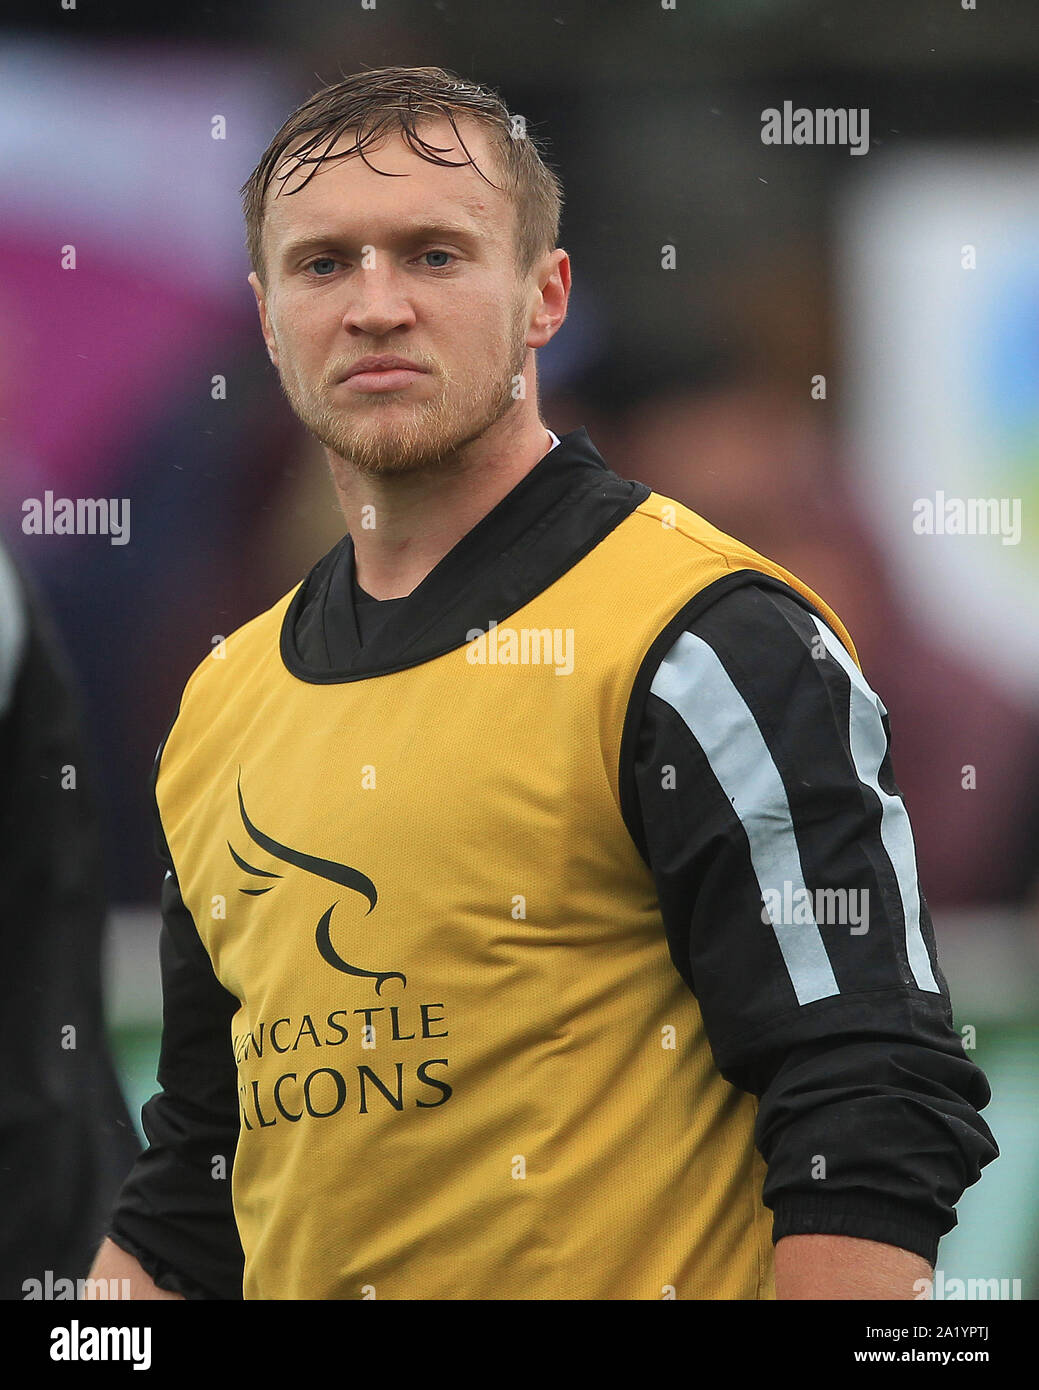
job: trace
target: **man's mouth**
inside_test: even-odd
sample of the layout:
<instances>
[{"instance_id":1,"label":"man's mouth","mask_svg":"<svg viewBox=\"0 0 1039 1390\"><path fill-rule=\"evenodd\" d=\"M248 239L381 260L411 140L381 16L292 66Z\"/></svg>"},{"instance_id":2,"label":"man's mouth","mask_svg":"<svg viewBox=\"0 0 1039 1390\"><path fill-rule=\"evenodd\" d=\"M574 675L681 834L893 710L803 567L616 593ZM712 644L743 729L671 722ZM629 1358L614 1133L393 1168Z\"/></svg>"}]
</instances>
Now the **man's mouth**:
<instances>
[{"instance_id":1,"label":"man's mouth","mask_svg":"<svg viewBox=\"0 0 1039 1390\"><path fill-rule=\"evenodd\" d=\"M341 383L350 390L361 392L382 392L402 389L426 374L418 369L391 368L391 369L356 372Z\"/></svg>"},{"instance_id":2,"label":"man's mouth","mask_svg":"<svg viewBox=\"0 0 1039 1390\"><path fill-rule=\"evenodd\" d=\"M426 372L408 359L394 355L369 355L352 364L342 383L356 391L387 391L401 389Z\"/></svg>"}]
</instances>

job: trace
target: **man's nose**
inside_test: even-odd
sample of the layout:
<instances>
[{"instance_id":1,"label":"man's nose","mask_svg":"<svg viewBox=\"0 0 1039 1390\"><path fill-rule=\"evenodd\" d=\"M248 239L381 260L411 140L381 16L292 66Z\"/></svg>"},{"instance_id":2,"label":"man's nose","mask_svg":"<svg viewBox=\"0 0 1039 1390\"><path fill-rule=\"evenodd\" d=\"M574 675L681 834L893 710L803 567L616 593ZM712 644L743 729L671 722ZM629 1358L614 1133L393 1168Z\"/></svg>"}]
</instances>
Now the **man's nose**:
<instances>
[{"instance_id":1,"label":"man's nose","mask_svg":"<svg viewBox=\"0 0 1039 1390\"><path fill-rule=\"evenodd\" d=\"M351 282L350 302L344 313L343 323L347 331L354 331L374 337L384 336L398 329L413 325L416 317L403 278L389 262L388 258L375 256L373 265L361 268Z\"/></svg>"}]
</instances>

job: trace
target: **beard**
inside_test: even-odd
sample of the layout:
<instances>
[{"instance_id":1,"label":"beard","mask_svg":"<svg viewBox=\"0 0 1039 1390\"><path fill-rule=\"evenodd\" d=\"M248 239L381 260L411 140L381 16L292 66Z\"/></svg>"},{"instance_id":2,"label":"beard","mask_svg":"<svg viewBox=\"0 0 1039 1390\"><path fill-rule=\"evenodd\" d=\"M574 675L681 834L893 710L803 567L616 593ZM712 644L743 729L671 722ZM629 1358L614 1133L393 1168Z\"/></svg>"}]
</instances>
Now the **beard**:
<instances>
[{"instance_id":1,"label":"beard","mask_svg":"<svg viewBox=\"0 0 1039 1390\"><path fill-rule=\"evenodd\" d=\"M527 354L524 306L520 302L514 311L504 340L497 351L487 354L488 370L460 381L440 366L434 370L443 387L433 399L406 403L400 391L360 395L357 408L337 408L314 392L304 393L279 370L283 392L297 417L319 441L358 472L378 477L440 468L462 448L494 426L515 403L514 382L523 372ZM392 352L392 346L378 350Z\"/></svg>"}]
</instances>

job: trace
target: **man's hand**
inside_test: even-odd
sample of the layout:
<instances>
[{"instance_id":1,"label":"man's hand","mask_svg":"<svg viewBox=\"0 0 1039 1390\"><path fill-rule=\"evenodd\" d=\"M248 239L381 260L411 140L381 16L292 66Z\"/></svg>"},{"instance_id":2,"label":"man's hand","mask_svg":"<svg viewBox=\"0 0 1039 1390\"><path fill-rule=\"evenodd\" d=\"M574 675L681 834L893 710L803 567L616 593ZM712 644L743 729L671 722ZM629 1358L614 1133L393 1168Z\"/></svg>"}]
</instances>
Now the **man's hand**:
<instances>
[{"instance_id":1,"label":"man's hand","mask_svg":"<svg viewBox=\"0 0 1039 1390\"><path fill-rule=\"evenodd\" d=\"M784 1236L775 1245L775 1272L776 1298L780 1300L914 1300L920 1296L920 1288L913 1286L919 1281L933 1278L933 1269L922 1257L897 1247L865 1239L817 1234Z\"/></svg>"},{"instance_id":2,"label":"man's hand","mask_svg":"<svg viewBox=\"0 0 1039 1390\"><path fill-rule=\"evenodd\" d=\"M129 1280L131 1300L158 1300L183 1299L183 1295L159 1288L144 1270L136 1258L123 1250L110 1239L106 1237L99 1251L89 1275L89 1280ZM84 1291L87 1299L96 1299L104 1297L95 1286L88 1283ZM102 1287L111 1289L112 1285L106 1282Z\"/></svg>"}]
</instances>

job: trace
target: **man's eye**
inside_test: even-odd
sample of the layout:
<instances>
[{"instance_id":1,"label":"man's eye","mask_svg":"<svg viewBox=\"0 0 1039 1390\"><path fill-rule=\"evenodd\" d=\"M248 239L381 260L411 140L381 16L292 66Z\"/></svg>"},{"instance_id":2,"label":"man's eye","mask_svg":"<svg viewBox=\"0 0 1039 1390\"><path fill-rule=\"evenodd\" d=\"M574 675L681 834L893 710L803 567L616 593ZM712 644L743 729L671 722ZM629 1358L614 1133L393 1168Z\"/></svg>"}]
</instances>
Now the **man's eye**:
<instances>
[{"instance_id":1,"label":"man's eye","mask_svg":"<svg viewBox=\"0 0 1039 1390\"><path fill-rule=\"evenodd\" d=\"M337 261L330 257L322 257L310 261L306 268L318 278L328 278L330 274L334 272L338 265ZM428 268L436 270L449 268L449 262L456 259L455 255L445 250L432 250L423 254L420 259L431 257L446 258L434 264L429 265ZM326 271L320 268L327 267Z\"/></svg>"}]
</instances>

